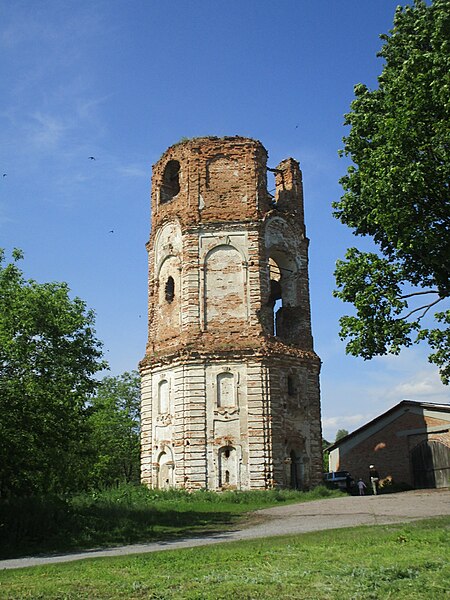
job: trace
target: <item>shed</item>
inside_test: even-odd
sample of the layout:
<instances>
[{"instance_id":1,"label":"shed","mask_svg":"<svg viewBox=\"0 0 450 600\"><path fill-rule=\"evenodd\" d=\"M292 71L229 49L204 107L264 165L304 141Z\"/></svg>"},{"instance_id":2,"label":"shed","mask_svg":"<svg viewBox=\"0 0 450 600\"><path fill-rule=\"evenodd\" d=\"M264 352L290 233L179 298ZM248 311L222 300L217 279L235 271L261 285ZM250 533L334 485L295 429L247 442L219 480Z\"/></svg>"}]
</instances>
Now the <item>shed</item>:
<instances>
[{"instance_id":1,"label":"shed","mask_svg":"<svg viewBox=\"0 0 450 600\"><path fill-rule=\"evenodd\" d=\"M328 447L330 471L348 470L355 479L360 478L367 481L369 466L373 464L379 473L381 480L390 478L395 483L404 483L416 488L441 488L450 486L450 405L404 400L387 411Z\"/></svg>"}]
</instances>

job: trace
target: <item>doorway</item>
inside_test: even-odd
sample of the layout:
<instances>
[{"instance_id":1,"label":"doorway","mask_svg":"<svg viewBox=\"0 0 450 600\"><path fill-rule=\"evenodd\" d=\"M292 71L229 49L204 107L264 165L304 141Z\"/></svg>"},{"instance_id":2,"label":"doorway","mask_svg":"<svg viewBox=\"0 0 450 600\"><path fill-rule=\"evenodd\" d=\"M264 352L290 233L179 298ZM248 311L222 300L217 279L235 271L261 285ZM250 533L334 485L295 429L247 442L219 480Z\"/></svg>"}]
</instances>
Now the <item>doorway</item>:
<instances>
[{"instance_id":1,"label":"doorway","mask_svg":"<svg viewBox=\"0 0 450 600\"><path fill-rule=\"evenodd\" d=\"M438 441L424 441L411 451L411 458L413 474L414 488L441 488L450 486L450 448Z\"/></svg>"}]
</instances>

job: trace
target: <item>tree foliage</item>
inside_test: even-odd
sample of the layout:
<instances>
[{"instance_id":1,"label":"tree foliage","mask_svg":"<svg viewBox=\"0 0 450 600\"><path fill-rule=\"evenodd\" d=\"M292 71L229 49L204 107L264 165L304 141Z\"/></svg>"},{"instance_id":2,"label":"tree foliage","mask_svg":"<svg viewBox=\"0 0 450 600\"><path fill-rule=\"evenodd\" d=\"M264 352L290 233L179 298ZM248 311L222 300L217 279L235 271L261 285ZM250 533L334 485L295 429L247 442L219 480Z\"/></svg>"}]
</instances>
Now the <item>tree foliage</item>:
<instances>
[{"instance_id":1,"label":"tree foliage","mask_svg":"<svg viewBox=\"0 0 450 600\"><path fill-rule=\"evenodd\" d=\"M347 436L349 434L348 430L344 429L338 429L337 433L336 431L335 442L336 442Z\"/></svg>"},{"instance_id":2,"label":"tree foliage","mask_svg":"<svg viewBox=\"0 0 450 600\"><path fill-rule=\"evenodd\" d=\"M80 298L70 299L68 286L64 283L40 283L25 279L17 264L23 254L15 249L11 264L5 264L4 252L0 251L0 495L66 491L77 486L84 464L84 446L82 441L87 433L85 403L96 387L94 374L106 366L102 359L101 343L95 338L94 315Z\"/></svg>"},{"instance_id":3,"label":"tree foliage","mask_svg":"<svg viewBox=\"0 0 450 600\"><path fill-rule=\"evenodd\" d=\"M401 348L426 339L433 351L428 359L439 367L442 381L448 384L450 376L450 312L447 305L450 292L450 214L449 191L450 155L450 0L436 0L430 5L418 0L413 5L397 9L391 34L380 36L384 43L379 54L385 61L378 88L370 91L364 84L355 85L355 97L345 121L351 128L342 153L350 157L353 163L340 181L345 191L339 202L333 203L336 217L360 236L371 236L379 252L363 252L355 248L348 249L345 259L337 261L335 296L356 306L356 315L341 317L341 339L348 339L347 352L367 359L388 353L397 354ZM432 308L439 304L441 310L433 316Z\"/></svg>"},{"instance_id":4,"label":"tree foliage","mask_svg":"<svg viewBox=\"0 0 450 600\"><path fill-rule=\"evenodd\" d=\"M139 482L140 476L140 380L139 375L135 370L116 377L105 377L100 383L97 390L90 403L90 412L88 423L90 430L92 461L89 471L89 484L94 487L102 487L117 484L123 482Z\"/></svg>"},{"instance_id":5,"label":"tree foliage","mask_svg":"<svg viewBox=\"0 0 450 600\"><path fill-rule=\"evenodd\" d=\"M322 455L323 461L322 459L323 467L323 471L324 473L328 472L329 468L329 454L326 450L327 448L330 444L331 443L324 438L322 438Z\"/></svg>"}]
</instances>

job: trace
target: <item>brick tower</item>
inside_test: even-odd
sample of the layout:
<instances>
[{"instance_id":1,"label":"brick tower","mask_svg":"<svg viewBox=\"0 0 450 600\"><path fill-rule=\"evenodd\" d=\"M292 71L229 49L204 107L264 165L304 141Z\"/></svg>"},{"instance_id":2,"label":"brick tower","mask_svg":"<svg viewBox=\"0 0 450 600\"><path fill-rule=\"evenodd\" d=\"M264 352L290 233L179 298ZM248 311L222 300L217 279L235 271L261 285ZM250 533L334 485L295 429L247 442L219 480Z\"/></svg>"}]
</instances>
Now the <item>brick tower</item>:
<instances>
[{"instance_id":1,"label":"brick tower","mask_svg":"<svg viewBox=\"0 0 450 600\"><path fill-rule=\"evenodd\" d=\"M142 481L153 488L264 489L275 487L309 488L321 482L322 466L319 381L320 361L314 351L311 330L308 273L308 240L305 235L301 170L293 158L283 160L275 170L275 197L267 191L267 152L259 141L240 137L207 137L183 141L169 148L152 169L152 231L147 247L149 258L149 316L147 353L141 362L142 390Z\"/></svg>"}]
</instances>

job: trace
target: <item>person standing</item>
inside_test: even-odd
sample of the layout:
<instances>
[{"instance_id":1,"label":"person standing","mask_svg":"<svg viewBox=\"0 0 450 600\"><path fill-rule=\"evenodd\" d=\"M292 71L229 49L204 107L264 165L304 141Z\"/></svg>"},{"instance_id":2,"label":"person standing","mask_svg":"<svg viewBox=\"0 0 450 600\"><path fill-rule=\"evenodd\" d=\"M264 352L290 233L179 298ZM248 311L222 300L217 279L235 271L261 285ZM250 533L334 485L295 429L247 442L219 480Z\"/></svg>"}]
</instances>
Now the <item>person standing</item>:
<instances>
[{"instance_id":1,"label":"person standing","mask_svg":"<svg viewBox=\"0 0 450 600\"><path fill-rule=\"evenodd\" d=\"M366 485L362 479L360 477L357 483L359 491L359 495L361 496L365 495L365 491L364 491L367 486Z\"/></svg>"},{"instance_id":2,"label":"person standing","mask_svg":"<svg viewBox=\"0 0 450 600\"><path fill-rule=\"evenodd\" d=\"M375 469L374 465L370 465L369 468L369 474L373 492L374 495L377 495L378 491L378 487L379 477L378 471Z\"/></svg>"}]
</instances>

